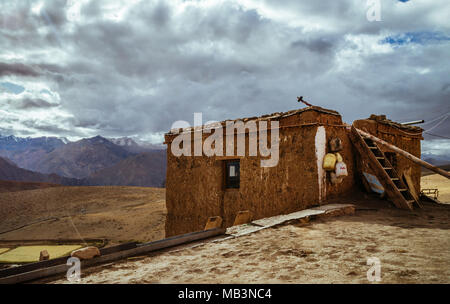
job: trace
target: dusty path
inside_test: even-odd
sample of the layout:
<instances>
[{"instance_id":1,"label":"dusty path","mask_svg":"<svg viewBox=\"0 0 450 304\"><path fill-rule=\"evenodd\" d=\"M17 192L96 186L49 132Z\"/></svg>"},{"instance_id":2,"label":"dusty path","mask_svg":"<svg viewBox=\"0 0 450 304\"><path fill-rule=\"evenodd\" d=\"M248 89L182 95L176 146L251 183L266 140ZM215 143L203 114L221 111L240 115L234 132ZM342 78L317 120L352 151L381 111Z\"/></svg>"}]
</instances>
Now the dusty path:
<instances>
[{"instance_id":1,"label":"dusty path","mask_svg":"<svg viewBox=\"0 0 450 304\"><path fill-rule=\"evenodd\" d=\"M387 207L385 200L366 205L379 210L358 210L356 215L331 218L318 219L306 225L293 224L260 231L243 237L160 254L89 269L83 272L82 283L368 283L366 273L369 268L366 263L368 257L378 257L381 262L381 275L383 283L450 283L450 206L439 206L426 203L424 209L411 212ZM56 282L63 283L68 282L63 279Z\"/></svg>"}]
</instances>

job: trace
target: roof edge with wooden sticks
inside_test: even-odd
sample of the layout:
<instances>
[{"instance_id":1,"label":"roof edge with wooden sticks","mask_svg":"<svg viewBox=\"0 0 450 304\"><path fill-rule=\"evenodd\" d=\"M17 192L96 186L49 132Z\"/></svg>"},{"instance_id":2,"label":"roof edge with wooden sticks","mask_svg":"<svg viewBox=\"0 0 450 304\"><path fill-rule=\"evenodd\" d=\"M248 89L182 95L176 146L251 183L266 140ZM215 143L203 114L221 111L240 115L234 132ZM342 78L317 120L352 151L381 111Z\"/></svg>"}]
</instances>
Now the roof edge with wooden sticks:
<instances>
[{"instance_id":1,"label":"roof edge with wooden sticks","mask_svg":"<svg viewBox=\"0 0 450 304\"><path fill-rule=\"evenodd\" d=\"M275 121L283 118L302 113L308 111L314 111L328 114L332 115L341 116L339 112L329 109L324 108L317 106L311 106L309 107L292 110L285 112L277 112L260 116L242 118L234 119L223 120L223 121L205 125L183 128L178 128L172 129L165 135L170 135L182 133L187 133L196 132L208 129L212 129L218 127L219 125L223 127L225 126L227 122L235 122L240 121L244 122L253 121L269 121L273 120Z\"/></svg>"}]
</instances>

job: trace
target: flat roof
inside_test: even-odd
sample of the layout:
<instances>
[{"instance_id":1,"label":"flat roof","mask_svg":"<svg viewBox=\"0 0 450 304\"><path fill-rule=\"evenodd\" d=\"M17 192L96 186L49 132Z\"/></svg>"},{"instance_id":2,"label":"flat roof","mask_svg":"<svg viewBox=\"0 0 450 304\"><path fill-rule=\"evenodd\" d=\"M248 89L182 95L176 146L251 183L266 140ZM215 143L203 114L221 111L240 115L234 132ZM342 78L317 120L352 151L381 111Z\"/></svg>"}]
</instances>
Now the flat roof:
<instances>
[{"instance_id":1,"label":"flat roof","mask_svg":"<svg viewBox=\"0 0 450 304\"><path fill-rule=\"evenodd\" d=\"M250 121L277 120L304 112L309 111L314 111L332 115L340 116L340 114L336 111L316 106L312 106L303 108L292 110L285 112L277 112L260 116L251 117L235 119L230 119L218 122L223 125L227 122L237 121L241 121L245 122ZM180 129L182 129L182 132L187 132L200 131L209 128L213 128L218 123L213 124L183 128L171 129L166 135L177 134L179 133Z\"/></svg>"},{"instance_id":2,"label":"flat roof","mask_svg":"<svg viewBox=\"0 0 450 304\"><path fill-rule=\"evenodd\" d=\"M377 115L373 114L366 120L373 120L383 124L388 125L404 130L416 132L421 132L424 130L423 129L417 126L409 125L404 125L400 123L390 120L386 118L386 115Z\"/></svg>"}]
</instances>

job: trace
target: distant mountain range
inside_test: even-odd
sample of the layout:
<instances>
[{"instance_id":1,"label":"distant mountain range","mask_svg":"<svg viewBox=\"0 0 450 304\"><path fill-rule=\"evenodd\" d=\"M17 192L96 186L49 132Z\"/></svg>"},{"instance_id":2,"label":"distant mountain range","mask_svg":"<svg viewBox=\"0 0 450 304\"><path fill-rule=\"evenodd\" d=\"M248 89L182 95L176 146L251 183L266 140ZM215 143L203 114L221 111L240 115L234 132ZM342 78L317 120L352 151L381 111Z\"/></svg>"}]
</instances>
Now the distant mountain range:
<instances>
[{"instance_id":1,"label":"distant mountain range","mask_svg":"<svg viewBox=\"0 0 450 304\"><path fill-rule=\"evenodd\" d=\"M125 159L110 167L103 169L92 174L84 182L90 185L112 185L135 186L146 186L151 185L160 187L164 187L165 176L166 172L166 154L165 150L154 150L154 151L142 153Z\"/></svg>"},{"instance_id":2,"label":"distant mountain range","mask_svg":"<svg viewBox=\"0 0 450 304\"><path fill-rule=\"evenodd\" d=\"M27 138L0 135L0 180L7 180L29 182L52 183L66 185L113 185L163 187L165 182L166 166L166 151L164 146L138 142L128 137L109 139L99 136L72 142L64 138L49 137ZM442 156L424 152L422 159L434 165L439 166L450 164L450 156Z\"/></svg>"},{"instance_id":3,"label":"distant mountain range","mask_svg":"<svg viewBox=\"0 0 450 304\"><path fill-rule=\"evenodd\" d=\"M0 136L0 155L9 159L22 168L32 170L33 164L34 164L48 153L59 147L63 146L68 140L54 137L25 138L23 138L12 136Z\"/></svg>"},{"instance_id":4,"label":"distant mountain range","mask_svg":"<svg viewBox=\"0 0 450 304\"><path fill-rule=\"evenodd\" d=\"M28 169L46 174L53 173L63 176L81 179L87 177L91 174L97 171L113 165L134 154L100 136L85 139L60 146L42 156L32 164L28 166ZM13 157L11 160L16 161Z\"/></svg>"},{"instance_id":5,"label":"distant mountain range","mask_svg":"<svg viewBox=\"0 0 450 304\"><path fill-rule=\"evenodd\" d=\"M436 166L440 166L450 164L450 154L449 156L437 155L429 153L424 153L421 155L421 159L431 164Z\"/></svg>"},{"instance_id":6,"label":"distant mountain range","mask_svg":"<svg viewBox=\"0 0 450 304\"><path fill-rule=\"evenodd\" d=\"M63 139L54 137L24 138L12 136L0 136L0 179L7 180L44 182L58 183L66 185L116 185L161 187L165 181L166 157L166 152L163 146L147 144L139 144L131 138L108 139L98 136L73 142Z\"/></svg>"},{"instance_id":7,"label":"distant mountain range","mask_svg":"<svg viewBox=\"0 0 450 304\"><path fill-rule=\"evenodd\" d=\"M56 174L44 174L24 169L17 166L8 161L1 157L0 158L0 180L18 181L35 182L40 182L60 184L67 185L81 185L82 181L80 180L62 177Z\"/></svg>"},{"instance_id":8,"label":"distant mountain range","mask_svg":"<svg viewBox=\"0 0 450 304\"><path fill-rule=\"evenodd\" d=\"M123 137L121 138L107 138L113 143L122 147L126 150L132 153L139 153L148 152L154 150L164 150L165 146L161 144L162 145L158 145L149 143L141 142L137 142L131 138L127 137Z\"/></svg>"}]
</instances>

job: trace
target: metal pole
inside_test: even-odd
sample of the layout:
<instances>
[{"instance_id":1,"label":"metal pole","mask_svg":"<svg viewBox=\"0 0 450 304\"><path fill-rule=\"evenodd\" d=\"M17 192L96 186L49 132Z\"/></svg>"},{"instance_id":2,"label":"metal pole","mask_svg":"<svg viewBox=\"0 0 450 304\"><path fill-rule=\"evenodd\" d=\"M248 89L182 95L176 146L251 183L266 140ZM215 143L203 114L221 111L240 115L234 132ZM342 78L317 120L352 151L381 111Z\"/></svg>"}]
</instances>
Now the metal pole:
<instances>
[{"instance_id":1,"label":"metal pole","mask_svg":"<svg viewBox=\"0 0 450 304\"><path fill-rule=\"evenodd\" d=\"M401 123L403 125L409 125L420 124L426 122L423 120L415 120L417 121L413 121Z\"/></svg>"}]
</instances>

